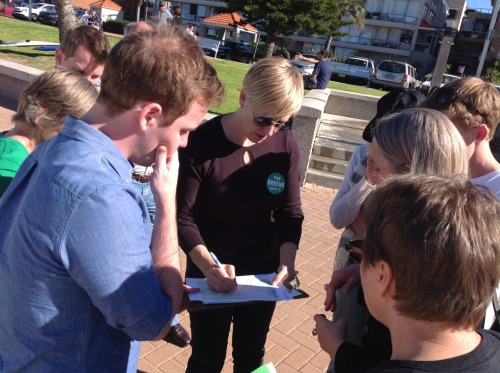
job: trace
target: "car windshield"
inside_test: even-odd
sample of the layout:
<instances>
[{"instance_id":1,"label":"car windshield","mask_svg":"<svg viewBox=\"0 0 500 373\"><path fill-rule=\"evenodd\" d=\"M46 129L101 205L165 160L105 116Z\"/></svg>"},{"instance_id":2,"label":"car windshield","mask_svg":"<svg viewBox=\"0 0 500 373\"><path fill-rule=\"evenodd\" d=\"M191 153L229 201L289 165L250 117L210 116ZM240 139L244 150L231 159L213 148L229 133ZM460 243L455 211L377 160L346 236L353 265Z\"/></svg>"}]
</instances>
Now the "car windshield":
<instances>
[{"instance_id":1,"label":"car windshield","mask_svg":"<svg viewBox=\"0 0 500 373\"><path fill-rule=\"evenodd\" d=\"M45 4L36 3L34 4L32 4L32 9L36 9L39 8ZM28 7L30 6L28 5L27 5Z\"/></svg>"},{"instance_id":2,"label":"car windshield","mask_svg":"<svg viewBox=\"0 0 500 373\"><path fill-rule=\"evenodd\" d=\"M402 64L391 62L385 61L387 62L383 62L379 67L379 70L381 70L394 73L405 73L405 66Z\"/></svg>"},{"instance_id":3,"label":"car windshield","mask_svg":"<svg viewBox=\"0 0 500 373\"><path fill-rule=\"evenodd\" d=\"M443 75L442 80L442 84L447 84L454 81L459 79L459 77L449 76Z\"/></svg>"},{"instance_id":4,"label":"car windshield","mask_svg":"<svg viewBox=\"0 0 500 373\"><path fill-rule=\"evenodd\" d=\"M352 65L357 66L366 67L366 61L353 59L350 59L346 60L346 63Z\"/></svg>"}]
</instances>

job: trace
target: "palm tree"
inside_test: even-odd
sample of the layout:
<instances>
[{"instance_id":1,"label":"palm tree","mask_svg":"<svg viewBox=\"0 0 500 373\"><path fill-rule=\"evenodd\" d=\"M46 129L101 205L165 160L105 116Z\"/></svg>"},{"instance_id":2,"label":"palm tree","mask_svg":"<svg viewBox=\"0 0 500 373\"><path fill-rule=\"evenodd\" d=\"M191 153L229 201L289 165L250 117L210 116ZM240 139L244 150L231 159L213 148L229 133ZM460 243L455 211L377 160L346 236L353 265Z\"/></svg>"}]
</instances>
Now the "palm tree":
<instances>
[{"instance_id":1,"label":"palm tree","mask_svg":"<svg viewBox=\"0 0 500 373\"><path fill-rule=\"evenodd\" d=\"M338 29L342 26L347 25L354 24L361 30L364 28L366 11L365 4L364 0L339 0L339 4L338 23L334 24L330 26L332 32L325 43L324 49L329 50L334 36L340 35ZM346 16L350 16L350 21L343 21L342 18Z\"/></svg>"}]
</instances>

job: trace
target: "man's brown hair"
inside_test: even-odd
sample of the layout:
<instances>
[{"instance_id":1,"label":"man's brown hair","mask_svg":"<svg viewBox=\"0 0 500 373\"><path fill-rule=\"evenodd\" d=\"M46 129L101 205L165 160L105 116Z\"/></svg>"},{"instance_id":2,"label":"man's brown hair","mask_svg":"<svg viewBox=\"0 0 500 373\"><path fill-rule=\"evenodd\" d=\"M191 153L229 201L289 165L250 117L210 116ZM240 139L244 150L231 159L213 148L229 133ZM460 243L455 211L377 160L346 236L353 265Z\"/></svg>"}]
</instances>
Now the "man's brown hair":
<instances>
[{"instance_id":1,"label":"man's brown hair","mask_svg":"<svg viewBox=\"0 0 500 373\"><path fill-rule=\"evenodd\" d=\"M105 34L91 26L82 25L66 32L61 41L60 48L64 54L65 58L73 57L75 52L78 47L83 46L92 56L95 61L100 64L104 64L108 54L111 48L108 40Z\"/></svg>"},{"instance_id":2,"label":"man's brown hair","mask_svg":"<svg viewBox=\"0 0 500 373\"><path fill-rule=\"evenodd\" d=\"M488 140L494 136L495 130L500 120L500 94L492 84L476 77L465 77L449 83L439 89L437 89L423 102L418 106L421 107L439 110L449 117L455 123L458 121L463 124L466 128L474 128L482 124L486 124L490 130ZM454 90L471 101L472 105L467 106L459 97L454 97L449 103L443 104L439 103L438 98L441 91L446 88Z\"/></svg>"},{"instance_id":3,"label":"man's brown hair","mask_svg":"<svg viewBox=\"0 0 500 373\"><path fill-rule=\"evenodd\" d=\"M207 61L201 49L193 38L184 35L175 28L168 28L163 30L133 34L121 40L110 52L102 77L101 91L98 100L106 105L111 114L117 114L130 109L139 102L154 102L161 105L165 114L166 123L170 124L177 118L187 113L191 104L195 99L200 98L209 106L219 104L223 98L224 90L215 70Z\"/></svg>"},{"instance_id":4,"label":"man's brown hair","mask_svg":"<svg viewBox=\"0 0 500 373\"><path fill-rule=\"evenodd\" d=\"M418 320L433 322L443 322L457 329L475 328L483 317L500 278L500 203L492 193L484 187L475 185L462 176L451 176L447 177L420 175L407 175L394 178L370 194L365 203L365 220L367 228L363 249L363 265L371 265L382 260L389 264L394 274L396 308L399 313Z\"/></svg>"}]
</instances>

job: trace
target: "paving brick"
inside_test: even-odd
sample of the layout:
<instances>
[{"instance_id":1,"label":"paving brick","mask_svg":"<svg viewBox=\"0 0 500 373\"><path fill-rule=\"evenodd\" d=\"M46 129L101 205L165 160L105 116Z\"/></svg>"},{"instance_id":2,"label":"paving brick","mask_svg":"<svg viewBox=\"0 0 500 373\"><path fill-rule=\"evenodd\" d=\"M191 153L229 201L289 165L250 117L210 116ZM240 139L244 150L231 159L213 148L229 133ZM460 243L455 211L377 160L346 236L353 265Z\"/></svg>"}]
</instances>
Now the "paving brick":
<instances>
[{"instance_id":1,"label":"paving brick","mask_svg":"<svg viewBox=\"0 0 500 373\"><path fill-rule=\"evenodd\" d=\"M295 371L299 371L308 372L307 367L309 362L315 354L314 352L304 346L300 346L294 352L294 353L289 355L283 360L282 364L285 364L296 369ZM303 366L305 370L300 370ZM281 373L281 369L279 367L278 370Z\"/></svg>"},{"instance_id":2,"label":"paving brick","mask_svg":"<svg viewBox=\"0 0 500 373\"><path fill-rule=\"evenodd\" d=\"M280 346L275 344L272 348L266 350L265 362L272 362L275 366L280 364L284 359L292 353L295 352L286 349Z\"/></svg>"}]
</instances>

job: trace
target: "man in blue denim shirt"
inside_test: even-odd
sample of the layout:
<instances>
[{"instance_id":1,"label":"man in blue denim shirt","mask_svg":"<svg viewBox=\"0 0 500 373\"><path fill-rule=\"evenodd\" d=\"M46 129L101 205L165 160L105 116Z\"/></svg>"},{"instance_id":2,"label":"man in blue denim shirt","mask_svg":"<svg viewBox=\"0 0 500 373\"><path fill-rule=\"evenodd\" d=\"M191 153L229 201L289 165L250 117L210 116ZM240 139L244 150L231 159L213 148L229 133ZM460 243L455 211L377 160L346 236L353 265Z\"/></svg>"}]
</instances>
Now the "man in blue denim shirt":
<instances>
[{"instance_id":1,"label":"man in blue denim shirt","mask_svg":"<svg viewBox=\"0 0 500 373\"><path fill-rule=\"evenodd\" d=\"M164 33L144 33L124 38L110 53L103 76L101 93L95 105L82 119L68 118L60 135L47 142L27 159L0 201L0 363L0 372L136 372L140 340L162 339L169 329L172 316L179 311L183 290L180 268L176 227L175 195L178 168L177 149L186 145L188 133L196 128L205 115L209 106L220 102L223 90L214 70L208 63L196 43L167 29ZM146 166L156 163L151 183L157 209L155 224L152 230L146 205L131 183L131 169L129 161Z\"/></svg>"}]
</instances>

